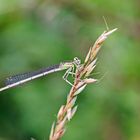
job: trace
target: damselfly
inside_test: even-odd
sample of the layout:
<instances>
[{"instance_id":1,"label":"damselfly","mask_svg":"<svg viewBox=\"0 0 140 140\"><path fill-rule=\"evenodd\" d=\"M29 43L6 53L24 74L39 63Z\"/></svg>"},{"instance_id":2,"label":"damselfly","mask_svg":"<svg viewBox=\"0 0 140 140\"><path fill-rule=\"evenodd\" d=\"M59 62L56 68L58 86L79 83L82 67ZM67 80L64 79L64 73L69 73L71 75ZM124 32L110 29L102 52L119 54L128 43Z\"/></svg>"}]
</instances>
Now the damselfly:
<instances>
[{"instance_id":1,"label":"damselfly","mask_svg":"<svg viewBox=\"0 0 140 140\"><path fill-rule=\"evenodd\" d=\"M2 91L16 86L27 82L40 77L47 75L47 74L55 72L60 71L67 69L67 70L64 75L63 78L65 81L71 85L73 84L71 82L67 80L68 75L70 74L74 74L73 71L74 71L74 67L77 67L77 69L80 65L81 62L76 56L73 61L67 62L61 62L60 64L54 65L50 67L44 68L33 72L29 72L25 73L12 76L6 79L5 84L5 86L1 88L0 87L0 91Z\"/></svg>"}]
</instances>

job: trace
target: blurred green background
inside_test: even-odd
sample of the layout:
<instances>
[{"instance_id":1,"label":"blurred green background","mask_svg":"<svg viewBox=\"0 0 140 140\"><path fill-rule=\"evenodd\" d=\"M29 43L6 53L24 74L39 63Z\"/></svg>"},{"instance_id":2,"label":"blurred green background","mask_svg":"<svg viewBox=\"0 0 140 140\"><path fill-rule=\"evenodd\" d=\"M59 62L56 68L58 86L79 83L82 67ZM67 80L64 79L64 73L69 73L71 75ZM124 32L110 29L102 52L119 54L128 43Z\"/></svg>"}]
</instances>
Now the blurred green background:
<instances>
[{"instance_id":1,"label":"blurred green background","mask_svg":"<svg viewBox=\"0 0 140 140\"><path fill-rule=\"evenodd\" d=\"M60 61L71 60L76 56L83 61L90 46L92 46L98 37L106 28L102 16L105 16L110 29L118 27L118 31L113 34L107 39L102 48L98 57L97 67L92 76L101 79L99 83L90 85L79 95L78 102L78 111L72 120L67 126L67 130L62 140L140 140L140 53L140 12L139 8L140 4L140 0L119 0L115 1L111 0L49 0L0 0L0 77L1 87L3 84L3 80L7 77L15 74L34 70L62 62ZM48 139L52 123L56 118L57 112L61 105L65 103L67 95L71 87L62 79L64 72L54 73L20 86L4 91L0 95L0 140L29 140L32 136L37 140L41 140Z\"/></svg>"}]
</instances>

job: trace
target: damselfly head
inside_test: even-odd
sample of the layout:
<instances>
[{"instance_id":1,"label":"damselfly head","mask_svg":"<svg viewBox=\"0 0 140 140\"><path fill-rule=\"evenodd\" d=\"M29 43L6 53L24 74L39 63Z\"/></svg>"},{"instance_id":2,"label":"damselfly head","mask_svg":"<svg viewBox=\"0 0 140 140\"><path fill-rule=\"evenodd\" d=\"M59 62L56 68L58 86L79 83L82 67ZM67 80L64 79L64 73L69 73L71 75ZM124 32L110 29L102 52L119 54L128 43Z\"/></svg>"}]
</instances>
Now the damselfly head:
<instances>
[{"instance_id":1,"label":"damselfly head","mask_svg":"<svg viewBox=\"0 0 140 140\"><path fill-rule=\"evenodd\" d=\"M74 59L74 63L77 67L78 66L81 64L81 60L79 58L75 57Z\"/></svg>"}]
</instances>

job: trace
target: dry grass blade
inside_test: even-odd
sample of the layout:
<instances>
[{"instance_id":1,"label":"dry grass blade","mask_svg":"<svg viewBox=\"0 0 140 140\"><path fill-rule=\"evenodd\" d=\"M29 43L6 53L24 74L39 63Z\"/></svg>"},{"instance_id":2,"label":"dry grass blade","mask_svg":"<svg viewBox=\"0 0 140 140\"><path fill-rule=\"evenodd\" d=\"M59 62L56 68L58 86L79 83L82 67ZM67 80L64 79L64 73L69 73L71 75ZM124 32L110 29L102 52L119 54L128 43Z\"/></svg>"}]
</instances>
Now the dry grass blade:
<instances>
[{"instance_id":1,"label":"dry grass blade","mask_svg":"<svg viewBox=\"0 0 140 140\"><path fill-rule=\"evenodd\" d=\"M65 125L68 121L72 120L71 119L74 115L77 109L77 106L74 106L78 95L81 93L86 86L88 84L96 82L98 80L91 78L87 78L93 70L95 67L96 60L95 58L101 47L101 46L105 40L106 40L108 36L117 30L117 28L114 29L109 31L104 31L99 38L98 38L93 46L93 47L90 48L88 53L83 64L79 67L76 69L74 83L67 97L67 101L66 104L61 107L58 113L57 118L56 125L53 124L53 125L50 136L50 140L60 140L60 139L63 135L65 131Z\"/></svg>"},{"instance_id":2,"label":"dry grass blade","mask_svg":"<svg viewBox=\"0 0 140 140\"><path fill-rule=\"evenodd\" d=\"M109 31L104 31L99 37L96 41L91 50L90 56L89 59L91 59L87 61L92 61L96 56L101 47L101 46L103 43L107 38L107 37L117 30L117 28L114 29Z\"/></svg>"},{"instance_id":3,"label":"dry grass blade","mask_svg":"<svg viewBox=\"0 0 140 140\"><path fill-rule=\"evenodd\" d=\"M54 133L55 121L52 125L50 135L50 139L52 139L54 135Z\"/></svg>"}]
</instances>

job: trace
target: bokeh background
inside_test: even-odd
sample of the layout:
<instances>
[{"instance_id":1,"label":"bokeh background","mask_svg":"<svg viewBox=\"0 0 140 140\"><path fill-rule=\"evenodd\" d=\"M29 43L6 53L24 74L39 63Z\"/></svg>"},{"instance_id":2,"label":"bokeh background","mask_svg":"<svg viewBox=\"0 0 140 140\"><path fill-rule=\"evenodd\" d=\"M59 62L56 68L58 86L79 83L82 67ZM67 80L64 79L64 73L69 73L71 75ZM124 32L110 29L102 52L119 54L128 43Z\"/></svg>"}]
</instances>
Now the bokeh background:
<instances>
[{"instance_id":1,"label":"bokeh background","mask_svg":"<svg viewBox=\"0 0 140 140\"><path fill-rule=\"evenodd\" d=\"M79 96L78 101L78 111L72 120L67 126L67 130L62 140L69 140L140 140L140 12L139 8L140 4L140 0L118 0L116 1L110 0L43 0L0 0L0 82L2 87L5 78L15 74L34 70L62 62L60 61L71 60L76 56L83 61L90 46L92 46L97 38L106 28L105 24L102 17L105 16L110 29L118 27L118 31L111 35L104 44L98 56L98 60L97 67L92 76L100 79L98 83L89 85ZM62 72L54 73L20 86L1 92L0 97L0 140L30 140L32 136L37 140L41 140L48 139L52 123L56 118L57 113L60 106L65 103L70 87L62 78L64 71Z\"/></svg>"}]
</instances>

